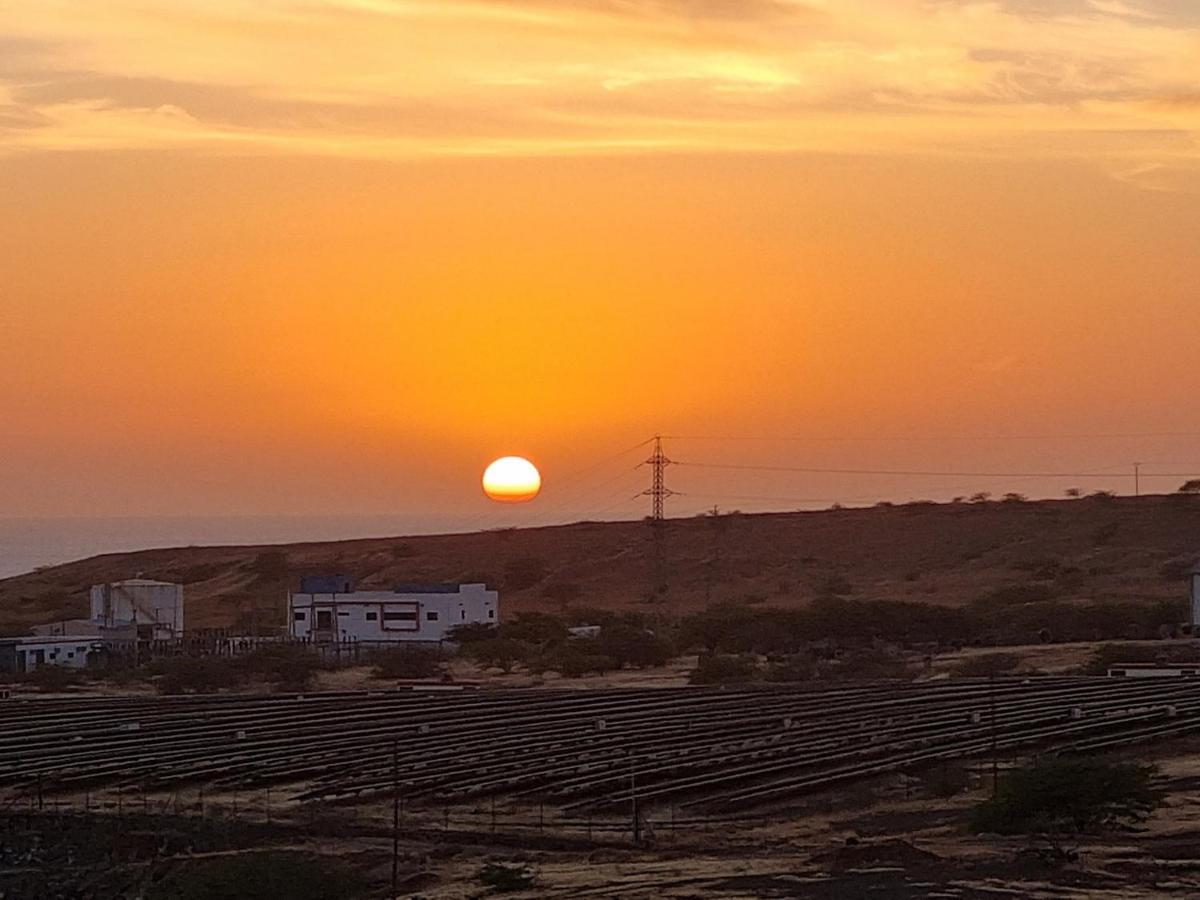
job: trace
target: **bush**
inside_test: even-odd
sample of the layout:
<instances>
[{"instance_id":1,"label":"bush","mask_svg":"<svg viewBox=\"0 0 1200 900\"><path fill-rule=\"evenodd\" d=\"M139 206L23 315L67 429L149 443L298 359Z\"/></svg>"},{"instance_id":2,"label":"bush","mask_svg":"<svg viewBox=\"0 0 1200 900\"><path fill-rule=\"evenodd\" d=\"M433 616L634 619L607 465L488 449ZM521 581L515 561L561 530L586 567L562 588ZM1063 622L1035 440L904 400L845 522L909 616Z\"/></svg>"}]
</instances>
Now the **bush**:
<instances>
[{"instance_id":1,"label":"bush","mask_svg":"<svg viewBox=\"0 0 1200 900\"><path fill-rule=\"evenodd\" d=\"M613 623L602 626L596 642L597 652L614 660L618 669L627 665L636 668L658 667L665 665L674 655L670 643L646 629L623 623Z\"/></svg>"},{"instance_id":2,"label":"bush","mask_svg":"<svg viewBox=\"0 0 1200 900\"><path fill-rule=\"evenodd\" d=\"M496 893L505 893L531 890L536 883L536 877L529 867L524 865L506 865L498 863L487 863L477 872L477 878L481 885Z\"/></svg>"},{"instance_id":3,"label":"bush","mask_svg":"<svg viewBox=\"0 0 1200 900\"><path fill-rule=\"evenodd\" d=\"M39 692L52 693L64 692L86 680L83 670L50 664L43 664L23 676L20 680L29 685Z\"/></svg>"},{"instance_id":4,"label":"bush","mask_svg":"<svg viewBox=\"0 0 1200 900\"><path fill-rule=\"evenodd\" d=\"M1154 767L1132 763L1113 763L1096 759L1072 758L1053 758L1039 761L1011 772L1001 780L995 796L976 807L970 822L975 832L992 832L1007 835L1025 835L1048 844L1057 858L1073 855L1064 849L1064 842L1076 837L1143 821L1162 800L1153 785Z\"/></svg>"},{"instance_id":5,"label":"bush","mask_svg":"<svg viewBox=\"0 0 1200 900\"><path fill-rule=\"evenodd\" d=\"M373 655L374 666L372 672L372 677L380 679L425 679L437 677L441 672L443 656L439 649L414 646L401 646L380 651Z\"/></svg>"},{"instance_id":6,"label":"bush","mask_svg":"<svg viewBox=\"0 0 1200 900\"><path fill-rule=\"evenodd\" d=\"M534 644L546 644L565 640L569 634L566 624L558 617L547 613L528 612L519 614L510 622L506 622L498 628L499 637L512 639Z\"/></svg>"},{"instance_id":7,"label":"bush","mask_svg":"<svg viewBox=\"0 0 1200 900\"><path fill-rule=\"evenodd\" d=\"M615 660L599 652L596 646L597 641L585 640L576 640L556 647L544 654L538 662L538 667L543 670L556 671L565 677L576 678L589 674L603 674L619 667Z\"/></svg>"},{"instance_id":8,"label":"bush","mask_svg":"<svg viewBox=\"0 0 1200 900\"><path fill-rule=\"evenodd\" d=\"M697 666L689 676L689 683L696 685L711 685L747 683L757 680L759 676L756 659L747 655L707 655L699 658Z\"/></svg>"},{"instance_id":9,"label":"bush","mask_svg":"<svg viewBox=\"0 0 1200 900\"><path fill-rule=\"evenodd\" d=\"M498 630L495 625L488 623L464 623L450 628L447 633L447 639L453 643L464 644L495 639L498 635Z\"/></svg>"},{"instance_id":10,"label":"bush","mask_svg":"<svg viewBox=\"0 0 1200 900\"><path fill-rule=\"evenodd\" d=\"M530 643L512 638L499 637L494 639L464 644L461 649L463 654L485 667L499 668L506 673L511 672L518 663L527 663L534 657L535 649Z\"/></svg>"},{"instance_id":11,"label":"bush","mask_svg":"<svg viewBox=\"0 0 1200 900\"><path fill-rule=\"evenodd\" d=\"M271 683L280 691L299 692L311 689L317 672L323 667L318 656L306 647L286 644L264 646L240 658L225 661L227 665L234 666L247 676L260 678Z\"/></svg>"},{"instance_id":12,"label":"bush","mask_svg":"<svg viewBox=\"0 0 1200 900\"><path fill-rule=\"evenodd\" d=\"M358 871L344 864L307 854L271 851L215 857L183 864L149 888L146 896L151 900L225 900L229 898L250 898L256 900L285 897L289 900L348 900L369 896L369 888Z\"/></svg>"},{"instance_id":13,"label":"bush","mask_svg":"<svg viewBox=\"0 0 1200 900\"><path fill-rule=\"evenodd\" d=\"M155 667L159 674L155 684L157 691L163 694L174 695L190 693L213 693L234 688L242 683L242 677L232 658L209 656L205 657L180 657L163 660Z\"/></svg>"}]
</instances>

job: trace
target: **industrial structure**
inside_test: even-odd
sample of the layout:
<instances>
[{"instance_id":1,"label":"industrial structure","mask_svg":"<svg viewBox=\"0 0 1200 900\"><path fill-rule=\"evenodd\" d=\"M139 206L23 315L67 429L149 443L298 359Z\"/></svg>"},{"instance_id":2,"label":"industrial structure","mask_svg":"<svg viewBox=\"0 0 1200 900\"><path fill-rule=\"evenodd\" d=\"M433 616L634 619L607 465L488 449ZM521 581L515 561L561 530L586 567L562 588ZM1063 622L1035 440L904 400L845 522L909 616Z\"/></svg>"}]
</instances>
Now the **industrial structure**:
<instances>
[{"instance_id":1,"label":"industrial structure","mask_svg":"<svg viewBox=\"0 0 1200 900\"><path fill-rule=\"evenodd\" d=\"M170 639L182 636L184 629L184 610L183 585L138 578L117 582L94 585L90 593L92 622L109 628L125 625L135 625L138 638L144 640Z\"/></svg>"},{"instance_id":2,"label":"industrial structure","mask_svg":"<svg viewBox=\"0 0 1200 900\"><path fill-rule=\"evenodd\" d=\"M288 594L289 636L318 643L335 642L395 642L404 641L439 642L446 639L451 628L465 624L497 624L499 620L499 595L482 584L402 584L385 591L356 591L351 579L344 576L303 577L299 592Z\"/></svg>"},{"instance_id":3,"label":"industrial structure","mask_svg":"<svg viewBox=\"0 0 1200 900\"><path fill-rule=\"evenodd\" d=\"M38 636L7 638L0 638L0 671L19 673L29 673L45 666L57 666L80 669L96 663L106 651L104 642L92 636L84 635Z\"/></svg>"}]
</instances>

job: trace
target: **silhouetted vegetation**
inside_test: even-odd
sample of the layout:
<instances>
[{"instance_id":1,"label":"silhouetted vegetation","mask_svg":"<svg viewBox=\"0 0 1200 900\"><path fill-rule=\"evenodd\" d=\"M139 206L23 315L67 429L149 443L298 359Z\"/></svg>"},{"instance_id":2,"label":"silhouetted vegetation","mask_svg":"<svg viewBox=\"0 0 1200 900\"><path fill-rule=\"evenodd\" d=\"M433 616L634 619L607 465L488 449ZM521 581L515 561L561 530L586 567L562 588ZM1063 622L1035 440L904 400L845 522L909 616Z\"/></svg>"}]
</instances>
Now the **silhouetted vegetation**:
<instances>
[{"instance_id":1,"label":"silhouetted vegetation","mask_svg":"<svg viewBox=\"0 0 1200 900\"><path fill-rule=\"evenodd\" d=\"M316 675L324 666L319 656L306 647L290 644L267 645L243 656L223 656L177 657L160 660L147 667L147 673L155 677L155 687L162 694L211 693L243 687L249 681L266 681L277 690L299 692L311 689Z\"/></svg>"},{"instance_id":2,"label":"silhouetted vegetation","mask_svg":"<svg viewBox=\"0 0 1200 900\"><path fill-rule=\"evenodd\" d=\"M402 646L379 651L373 655L374 667L372 673L373 677L381 679L427 679L436 677L440 674L444 657L440 649L418 646Z\"/></svg>"},{"instance_id":3,"label":"silhouetted vegetation","mask_svg":"<svg viewBox=\"0 0 1200 900\"><path fill-rule=\"evenodd\" d=\"M265 852L212 857L186 863L150 887L146 895L149 900L225 900L229 898L288 898L292 900L350 900L368 895L368 885L356 869L342 863L308 853Z\"/></svg>"},{"instance_id":4,"label":"silhouetted vegetation","mask_svg":"<svg viewBox=\"0 0 1200 900\"><path fill-rule=\"evenodd\" d=\"M747 655L712 654L700 657L696 666L689 678L689 683L696 685L710 685L748 683L757 680L760 676L755 658Z\"/></svg>"},{"instance_id":5,"label":"silhouetted vegetation","mask_svg":"<svg viewBox=\"0 0 1200 900\"><path fill-rule=\"evenodd\" d=\"M1057 642L1147 638L1157 636L1161 627L1173 627L1186 618L1186 601L1117 601L1076 603L1042 598L1054 593L1051 587L1033 585L1002 589L965 608L951 608L918 602L822 598L801 609L753 607L737 603L719 603L680 620L677 646L722 653L758 653L768 655L794 653L818 641L848 647L880 641L902 645L933 643L947 646L980 645L1013 645L1052 641Z\"/></svg>"},{"instance_id":6,"label":"silhouetted vegetation","mask_svg":"<svg viewBox=\"0 0 1200 900\"><path fill-rule=\"evenodd\" d=\"M509 673L520 663L529 663L538 653L537 647L529 642L513 638L497 636L491 639L467 643L462 646L462 653L485 668L500 668L505 674Z\"/></svg>"},{"instance_id":7,"label":"silhouetted vegetation","mask_svg":"<svg viewBox=\"0 0 1200 900\"><path fill-rule=\"evenodd\" d=\"M1036 842L1045 844L1049 854L1058 860L1075 856L1066 844L1080 836L1143 821L1162 801L1153 784L1155 768L1134 763L1113 763L1098 759L1074 758L1053 758L1039 761L1011 772L1001 780L995 796L976 806L970 825L974 831L1013 835L1027 835Z\"/></svg>"},{"instance_id":8,"label":"silhouetted vegetation","mask_svg":"<svg viewBox=\"0 0 1200 900\"><path fill-rule=\"evenodd\" d=\"M487 888L494 893L506 893L530 890L536 883L536 877L528 866L520 864L509 865L498 863L487 863L479 871L476 876L481 885Z\"/></svg>"}]
</instances>

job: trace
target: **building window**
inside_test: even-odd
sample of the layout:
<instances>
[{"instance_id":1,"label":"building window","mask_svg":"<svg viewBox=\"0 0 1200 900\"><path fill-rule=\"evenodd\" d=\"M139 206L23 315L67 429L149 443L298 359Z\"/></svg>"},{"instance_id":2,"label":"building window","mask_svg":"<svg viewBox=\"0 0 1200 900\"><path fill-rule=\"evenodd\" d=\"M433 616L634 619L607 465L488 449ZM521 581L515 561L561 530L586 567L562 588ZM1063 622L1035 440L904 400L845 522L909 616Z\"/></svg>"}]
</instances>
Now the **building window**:
<instances>
[{"instance_id":1,"label":"building window","mask_svg":"<svg viewBox=\"0 0 1200 900\"><path fill-rule=\"evenodd\" d=\"M345 611L339 610L337 614L340 617L345 617L350 615L350 611Z\"/></svg>"},{"instance_id":2,"label":"building window","mask_svg":"<svg viewBox=\"0 0 1200 900\"><path fill-rule=\"evenodd\" d=\"M75 656L75 651L69 651L67 655L69 659L73 659Z\"/></svg>"},{"instance_id":3,"label":"building window","mask_svg":"<svg viewBox=\"0 0 1200 900\"><path fill-rule=\"evenodd\" d=\"M489 608L488 613L488 618L490 619L494 619L495 617L495 610Z\"/></svg>"},{"instance_id":4,"label":"building window","mask_svg":"<svg viewBox=\"0 0 1200 900\"><path fill-rule=\"evenodd\" d=\"M465 610L460 610L460 616L462 620L465 620L466 616Z\"/></svg>"},{"instance_id":5,"label":"building window","mask_svg":"<svg viewBox=\"0 0 1200 900\"><path fill-rule=\"evenodd\" d=\"M416 611L384 611L384 622L401 621L417 621L417 615Z\"/></svg>"},{"instance_id":6,"label":"building window","mask_svg":"<svg viewBox=\"0 0 1200 900\"><path fill-rule=\"evenodd\" d=\"M369 611L365 615L366 621L377 621L378 617L377 612Z\"/></svg>"},{"instance_id":7,"label":"building window","mask_svg":"<svg viewBox=\"0 0 1200 900\"><path fill-rule=\"evenodd\" d=\"M306 613L302 611L295 611L294 614L294 621L306 621Z\"/></svg>"},{"instance_id":8,"label":"building window","mask_svg":"<svg viewBox=\"0 0 1200 900\"><path fill-rule=\"evenodd\" d=\"M439 620L439 613L436 611L427 611L426 616L426 620L429 621L434 622Z\"/></svg>"}]
</instances>

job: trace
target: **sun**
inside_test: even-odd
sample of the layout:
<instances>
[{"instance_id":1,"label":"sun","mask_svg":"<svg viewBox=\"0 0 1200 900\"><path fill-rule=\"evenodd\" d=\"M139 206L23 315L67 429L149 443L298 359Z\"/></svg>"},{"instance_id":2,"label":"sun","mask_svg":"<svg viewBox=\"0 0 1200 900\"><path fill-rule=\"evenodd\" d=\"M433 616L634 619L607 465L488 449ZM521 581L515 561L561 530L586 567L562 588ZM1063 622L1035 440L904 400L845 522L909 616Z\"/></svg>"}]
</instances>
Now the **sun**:
<instances>
[{"instance_id":1,"label":"sun","mask_svg":"<svg viewBox=\"0 0 1200 900\"><path fill-rule=\"evenodd\" d=\"M501 502L528 502L538 495L541 487L541 477L536 467L525 458L514 456L506 456L493 461L486 469L482 477L483 490L490 499Z\"/></svg>"}]
</instances>

